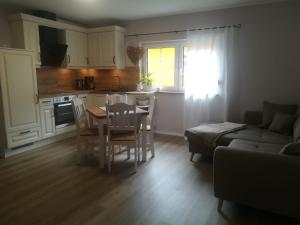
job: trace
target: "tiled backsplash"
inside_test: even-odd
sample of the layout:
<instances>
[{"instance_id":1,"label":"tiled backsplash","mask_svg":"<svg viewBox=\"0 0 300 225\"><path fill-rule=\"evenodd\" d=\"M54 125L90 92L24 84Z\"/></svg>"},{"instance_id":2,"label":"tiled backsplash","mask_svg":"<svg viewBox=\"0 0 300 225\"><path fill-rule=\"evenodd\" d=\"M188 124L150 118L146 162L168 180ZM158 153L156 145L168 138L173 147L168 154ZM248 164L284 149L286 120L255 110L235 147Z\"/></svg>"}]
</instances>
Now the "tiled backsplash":
<instances>
[{"instance_id":1,"label":"tiled backsplash","mask_svg":"<svg viewBox=\"0 0 300 225\"><path fill-rule=\"evenodd\" d=\"M119 86L119 77L121 90L128 91L132 91L136 90L136 84L138 83L139 75L139 67L128 67L123 70L105 70L83 69L71 69L43 68L37 69L37 80L39 93L55 93L66 92L71 91L76 89L76 80L81 79L85 76L94 76L95 88L97 90L116 90Z\"/></svg>"}]
</instances>

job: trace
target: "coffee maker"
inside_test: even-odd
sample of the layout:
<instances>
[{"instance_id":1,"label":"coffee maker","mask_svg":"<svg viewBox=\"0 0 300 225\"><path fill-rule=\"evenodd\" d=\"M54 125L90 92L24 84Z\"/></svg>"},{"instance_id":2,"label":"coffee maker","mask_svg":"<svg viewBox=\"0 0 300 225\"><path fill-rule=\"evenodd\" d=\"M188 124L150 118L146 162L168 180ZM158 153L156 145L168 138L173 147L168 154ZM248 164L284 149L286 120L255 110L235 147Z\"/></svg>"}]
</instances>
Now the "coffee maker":
<instances>
[{"instance_id":1,"label":"coffee maker","mask_svg":"<svg viewBox=\"0 0 300 225\"><path fill-rule=\"evenodd\" d=\"M93 89L95 88L94 81L94 77L92 76L85 76L84 79L84 85L85 89Z\"/></svg>"}]
</instances>

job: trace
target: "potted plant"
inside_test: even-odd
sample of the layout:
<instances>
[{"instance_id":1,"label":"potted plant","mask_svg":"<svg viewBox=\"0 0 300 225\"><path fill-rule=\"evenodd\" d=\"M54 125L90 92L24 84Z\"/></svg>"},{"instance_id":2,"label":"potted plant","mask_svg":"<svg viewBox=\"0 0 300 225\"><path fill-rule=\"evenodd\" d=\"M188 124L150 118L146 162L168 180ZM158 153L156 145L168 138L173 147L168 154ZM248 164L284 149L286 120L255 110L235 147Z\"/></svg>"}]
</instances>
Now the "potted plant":
<instances>
[{"instance_id":1,"label":"potted plant","mask_svg":"<svg viewBox=\"0 0 300 225\"><path fill-rule=\"evenodd\" d=\"M144 75L143 73L140 79L140 83L142 86L143 91L151 91L152 89L152 85L153 81L152 74L150 73L145 73Z\"/></svg>"}]
</instances>

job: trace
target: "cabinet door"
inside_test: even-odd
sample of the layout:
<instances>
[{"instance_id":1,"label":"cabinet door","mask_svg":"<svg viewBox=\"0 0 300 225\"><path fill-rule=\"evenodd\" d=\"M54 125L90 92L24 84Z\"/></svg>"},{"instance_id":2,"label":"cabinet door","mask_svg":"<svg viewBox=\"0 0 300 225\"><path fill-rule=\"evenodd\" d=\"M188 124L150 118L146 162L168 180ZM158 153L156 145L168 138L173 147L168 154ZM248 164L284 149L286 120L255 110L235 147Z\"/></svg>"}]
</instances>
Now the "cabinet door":
<instances>
[{"instance_id":1,"label":"cabinet door","mask_svg":"<svg viewBox=\"0 0 300 225\"><path fill-rule=\"evenodd\" d=\"M23 23L24 29L25 47L25 49L34 51L35 53L35 61L37 65L41 65L40 49L39 32L38 24L30 22L24 21Z\"/></svg>"},{"instance_id":2,"label":"cabinet door","mask_svg":"<svg viewBox=\"0 0 300 225\"><path fill-rule=\"evenodd\" d=\"M87 34L85 33L80 33L79 31L78 37L81 44L79 48L77 53L79 56L79 65L82 67L87 67L88 65L88 53L87 38Z\"/></svg>"},{"instance_id":3,"label":"cabinet door","mask_svg":"<svg viewBox=\"0 0 300 225\"><path fill-rule=\"evenodd\" d=\"M0 50L0 69L2 96L6 128L7 132L18 131L39 126L39 118L38 99L37 90L36 71L34 63L34 56L32 52L13 50Z\"/></svg>"},{"instance_id":4,"label":"cabinet door","mask_svg":"<svg viewBox=\"0 0 300 225\"><path fill-rule=\"evenodd\" d=\"M12 41L12 47L16 48L20 48L28 50L34 51L35 55L35 63L37 66L41 66L40 48L39 35L39 31L38 24L36 23L25 21L15 21L11 23Z\"/></svg>"},{"instance_id":5,"label":"cabinet door","mask_svg":"<svg viewBox=\"0 0 300 225\"><path fill-rule=\"evenodd\" d=\"M116 63L115 46L115 32L111 31L113 32L103 32L102 31L100 40L101 46L101 66L106 67L115 67Z\"/></svg>"},{"instance_id":6,"label":"cabinet door","mask_svg":"<svg viewBox=\"0 0 300 225\"><path fill-rule=\"evenodd\" d=\"M45 106L40 108L41 121L42 133L42 137L47 138L45 137L50 137L55 135L55 122L54 113L54 109L53 105L51 106Z\"/></svg>"},{"instance_id":7,"label":"cabinet door","mask_svg":"<svg viewBox=\"0 0 300 225\"><path fill-rule=\"evenodd\" d=\"M106 95L102 94L95 94L93 97L93 105L96 106L105 106L106 104Z\"/></svg>"},{"instance_id":8,"label":"cabinet door","mask_svg":"<svg viewBox=\"0 0 300 225\"><path fill-rule=\"evenodd\" d=\"M68 67L86 67L87 65L87 56L88 58L87 51L87 34L85 33L67 30L66 33L66 44L68 45L67 52L67 59Z\"/></svg>"},{"instance_id":9,"label":"cabinet door","mask_svg":"<svg viewBox=\"0 0 300 225\"><path fill-rule=\"evenodd\" d=\"M116 31L115 34L115 66L120 69L125 67L125 44L124 33Z\"/></svg>"},{"instance_id":10,"label":"cabinet door","mask_svg":"<svg viewBox=\"0 0 300 225\"><path fill-rule=\"evenodd\" d=\"M101 58L100 41L100 33L91 33L89 34L88 35L88 48L89 62L89 66L93 67L97 67L101 66Z\"/></svg>"}]
</instances>

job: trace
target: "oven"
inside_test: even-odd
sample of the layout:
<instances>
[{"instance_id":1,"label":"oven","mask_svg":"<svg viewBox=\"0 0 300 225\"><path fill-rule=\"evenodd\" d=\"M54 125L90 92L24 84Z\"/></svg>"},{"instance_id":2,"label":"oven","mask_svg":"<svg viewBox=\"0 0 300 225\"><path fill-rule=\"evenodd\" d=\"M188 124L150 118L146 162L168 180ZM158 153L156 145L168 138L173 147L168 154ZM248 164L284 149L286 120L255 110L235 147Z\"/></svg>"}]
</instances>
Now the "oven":
<instances>
[{"instance_id":1,"label":"oven","mask_svg":"<svg viewBox=\"0 0 300 225\"><path fill-rule=\"evenodd\" d=\"M54 97L54 109L55 123L56 129L58 129L73 125L75 124L74 113L73 114L72 104L72 100L76 97L73 95L69 96L64 96Z\"/></svg>"}]
</instances>

